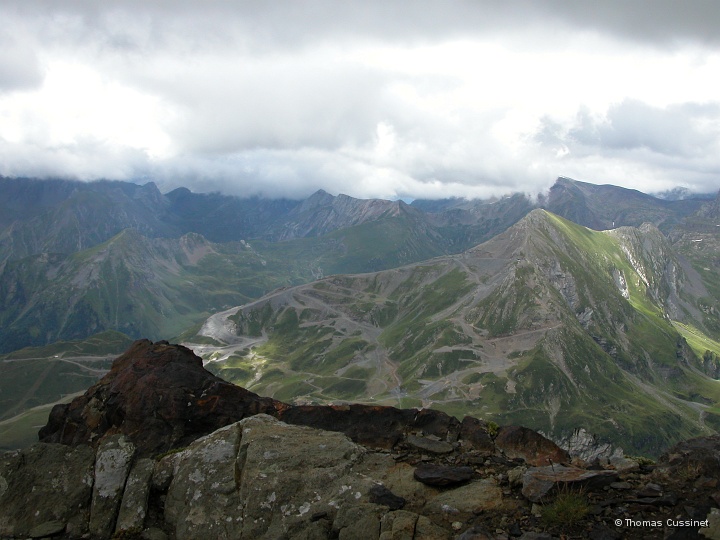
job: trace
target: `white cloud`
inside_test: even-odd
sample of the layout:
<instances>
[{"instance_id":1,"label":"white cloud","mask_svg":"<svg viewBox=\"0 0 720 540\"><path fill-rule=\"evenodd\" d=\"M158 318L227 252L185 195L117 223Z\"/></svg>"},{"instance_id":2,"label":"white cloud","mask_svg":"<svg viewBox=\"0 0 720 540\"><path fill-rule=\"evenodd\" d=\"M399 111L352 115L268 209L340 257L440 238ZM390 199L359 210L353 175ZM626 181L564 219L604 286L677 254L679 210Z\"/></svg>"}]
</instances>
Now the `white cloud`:
<instances>
[{"instance_id":1,"label":"white cloud","mask_svg":"<svg viewBox=\"0 0 720 540\"><path fill-rule=\"evenodd\" d=\"M659 0L651 13L634 3L539 0L459 2L451 9L438 2L329 2L217 3L178 1L103 3L80 1L46 4L28 0L0 5L0 14L16 32L5 38L11 54L0 54L0 67L7 66L0 79L0 158L3 174L129 178L151 176L169 187L180 183L240 193L303 196L319 188L361 196L406 197L497 195L516 190L535 191L546 188L558 175L638 187L689 185L699 190L714 191L720 166L716 75L720 70L719 38L708 30L720 20L720 8L711 3L700 17L695 6Z\"/></svg>"}]
</instances>

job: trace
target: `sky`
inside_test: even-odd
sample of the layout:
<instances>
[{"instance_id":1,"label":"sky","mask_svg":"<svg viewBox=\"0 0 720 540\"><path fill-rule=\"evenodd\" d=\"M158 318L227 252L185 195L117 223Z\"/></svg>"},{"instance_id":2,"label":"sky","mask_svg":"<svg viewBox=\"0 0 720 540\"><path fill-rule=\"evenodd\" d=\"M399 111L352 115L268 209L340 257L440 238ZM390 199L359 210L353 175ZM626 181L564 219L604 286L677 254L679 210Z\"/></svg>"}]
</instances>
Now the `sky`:
<instances>
[{"instance_id":1,"label":"sky","mask_svg":"<svg viewBox=\"0 0 720 540\"><path fill-rule=\"evenodd\" d=\"M0 6L0 176L154 181L164 192L182 185L198 192L217 191L241 196L304 197L319 189L364 198L492 197L519 191L531 194L546 191L559 175L597 184L613 184L654 193L681 186L703 194L720 189L720 4L714 0L453 0L376 0L195 1L183 0L71 1L3 0Z\"/></svg>"}]
</instances>

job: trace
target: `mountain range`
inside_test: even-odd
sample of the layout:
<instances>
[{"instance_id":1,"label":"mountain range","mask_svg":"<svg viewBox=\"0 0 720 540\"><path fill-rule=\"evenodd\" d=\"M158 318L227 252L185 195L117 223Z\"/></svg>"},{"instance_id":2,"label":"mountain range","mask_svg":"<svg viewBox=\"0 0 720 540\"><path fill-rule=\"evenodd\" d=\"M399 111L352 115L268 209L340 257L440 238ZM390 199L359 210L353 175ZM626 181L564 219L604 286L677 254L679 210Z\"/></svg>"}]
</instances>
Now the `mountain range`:
<instances>
[{"instance_id":1,"label":"mountain range","mask_svg":"<svg viewBox=\"0 0 720 540\"><path fill-rule=\"evenodd\" d=\"M494 421L529 425L560 441L581 427L609 441L643 452L720 427L720 397L715 380L720 374L720 315L717 306L720 295L720 199L706 196L665 199L614 186L598 186L560 177L548 193L535 198L520 193L493 200L390 201L358 199L319 191L303 201L232 197L220 194L198 194L181 187L164 195L152 184L0 178L0 289L0 370L15 374L0 383L0 428L19 412L9 387L27 388L27 405L42 405L87 387L88 361L121 351L131 338L180 339L200 353L213 371L258 393L297 403L354 401L439 408L456 415L472 414ZM71 357L78 370L75 383L45 392L31 374ZM36 370L9 370L13 362L38 362Z\"/></svg>"}]
</instances>

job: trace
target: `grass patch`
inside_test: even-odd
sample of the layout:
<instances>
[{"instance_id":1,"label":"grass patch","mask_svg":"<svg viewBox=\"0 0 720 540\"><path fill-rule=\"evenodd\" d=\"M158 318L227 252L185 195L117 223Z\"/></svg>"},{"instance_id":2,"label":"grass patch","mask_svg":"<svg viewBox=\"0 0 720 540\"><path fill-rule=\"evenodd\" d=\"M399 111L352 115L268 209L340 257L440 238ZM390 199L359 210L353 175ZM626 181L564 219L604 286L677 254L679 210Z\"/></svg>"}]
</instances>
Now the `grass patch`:
<instances>
[{"instance_id":1,"label":"grass patch","mask_svg":"<svg viewBox=\"0 0 720 540\"><path fill-rule=\"evenodd\" d=\"M589 511L589 506L584 493L567 488L558 493L554 501L541 507L541 520L546 527L560 527L573 525L585 518Z\"/></svg>"}]
</instances>

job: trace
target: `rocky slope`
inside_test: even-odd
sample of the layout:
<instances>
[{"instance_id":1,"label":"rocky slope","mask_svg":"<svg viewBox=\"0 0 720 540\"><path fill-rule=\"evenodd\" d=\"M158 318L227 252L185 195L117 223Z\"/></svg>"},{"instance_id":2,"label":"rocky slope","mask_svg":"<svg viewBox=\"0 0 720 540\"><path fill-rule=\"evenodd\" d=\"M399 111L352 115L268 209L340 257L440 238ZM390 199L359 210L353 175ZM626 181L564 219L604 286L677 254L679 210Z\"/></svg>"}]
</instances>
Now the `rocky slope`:
<instances>
[{"instance_id":1,"label":"rocky slope","mask_svg":"<svg viewBox=\"0 0 720 540\"><path fill-rule=\"evenodd\" d=\"M650 452L675 440L713 431L720 419L713 407L720 397L712 377L717 370L703 359L706 346L713 347L713 313L700 315L710 293L698 273L674 249L654 225L596 232L537 209L499 236L462 254L376 273L330 277L315 283L277 291L260 300L214 315L198 333L217 340L216 346L192 345L221 376L259 392L296 403L352 401L405 406L437 407L454 414L477 413L501 423L523 423L560 439L582 427L608 441L629 441L634 452ZM707 341L690 340L694 332Z\"/></svg>"},{"instance_id":2,"label":"rocky slope","mask_svg":"<svg viewBox=\"0 0 720 540\"><path fill-rule=\"evenodd\" d=\"M720 495L717 478L720 473L720 437L687 440L666 452L655 465L614 455L589 464L574 458L534 431L518 427L499 427L468 416L460 422L439 412L361 407L294 407L230 386L204 370L199 359L183 346L138 341L114 363L111 373L71 406L57 409L42 434L47 440L66 438L65 444L40 443L26 449L0 455L0 538L112 538L179 539L209 538L322 539L521 539L720 538ZM179 446L171 453L155 455L157 448Z\"/></svg>"},{"instance_id":3,"label":"rocky slope","mask_svg":"<svg viewBox=\"0 0 720 540\"><path fill-rule=\"evenodd\" d=\"M662 199L634 190L611 185L597 185L560 177L552 187L547 196L540 201L543 208L572 221L596 230L612 229L622 226L639 226L644 223L651 223L666 233L698 210L705 202L701 199L686 199L672 200Z\"/></svg>"}]
</instances>

